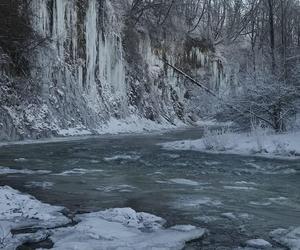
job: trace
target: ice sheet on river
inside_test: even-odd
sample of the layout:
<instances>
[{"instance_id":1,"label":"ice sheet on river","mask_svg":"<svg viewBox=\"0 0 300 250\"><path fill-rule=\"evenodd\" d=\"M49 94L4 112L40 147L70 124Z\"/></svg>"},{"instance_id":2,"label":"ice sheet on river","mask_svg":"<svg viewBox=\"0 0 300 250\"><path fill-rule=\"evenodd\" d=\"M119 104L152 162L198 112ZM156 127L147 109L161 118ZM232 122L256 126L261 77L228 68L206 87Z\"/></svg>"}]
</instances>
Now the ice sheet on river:
<instances>
[{"instance_id":1,"label":"ice sheet on river","mask_svg":"<svg viewBox=\"0 0 300 250\"><path fill-rule=\"evenodd\" d=\"M143 249L182 249L187 241L202 237L207 230L188 225L180 225L165 229L163 226L165 220L159 217L143 212L139 213L130 208L120 208L110 209L103 211L78 215L76 217L77 225L67 225L71 221L61 213L62 207L48 205L39 201L28 195L23 194L9 187L5 186L0 188L0 249L14 249L21 244L25 242L38 242L45 239L50 236L54 244L54 249ZM36 232L13 234L11 229L23 229L25 228L35 228Z\"/></svg>"}]
</instances>

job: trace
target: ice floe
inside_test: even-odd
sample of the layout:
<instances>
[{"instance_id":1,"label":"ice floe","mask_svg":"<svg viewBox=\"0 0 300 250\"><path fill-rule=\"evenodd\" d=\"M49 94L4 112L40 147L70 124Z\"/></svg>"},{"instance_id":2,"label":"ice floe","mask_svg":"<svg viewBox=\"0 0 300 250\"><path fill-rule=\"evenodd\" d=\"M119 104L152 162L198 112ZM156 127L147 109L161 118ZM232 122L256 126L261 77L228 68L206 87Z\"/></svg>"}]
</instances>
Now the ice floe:
<instances>
[{"instance_id":1,"label":"ice floe","mask_svg":"<svg viewBox=\"0 0 300 250\"><path fill-rule=\"evenodd\" d=\"M257 249L267 249L272 247L271 243L270 243L267 241L263 239L252 239L245 242L246 246Z\"/></svg>"},{"instance_id":2,"label":"ice floe","mask_svg":"<svg viewBox=\"0 0 300 250\"><path fill-rule=\"evenodd\" d=\"M282 229L277 229L273 231L270 233L270 237L275 241L286 247L291 250L300 250L300 227L296 227L298 228Z\"/></svg>"}]
</instances>

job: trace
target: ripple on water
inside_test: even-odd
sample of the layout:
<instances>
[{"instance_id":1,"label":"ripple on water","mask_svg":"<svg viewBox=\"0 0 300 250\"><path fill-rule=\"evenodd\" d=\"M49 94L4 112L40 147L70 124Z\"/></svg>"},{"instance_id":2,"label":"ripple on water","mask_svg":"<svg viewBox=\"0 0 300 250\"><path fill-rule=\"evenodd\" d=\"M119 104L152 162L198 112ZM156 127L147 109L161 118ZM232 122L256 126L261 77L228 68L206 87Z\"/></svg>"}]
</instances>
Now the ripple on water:
<instances>
[{"instance_id":1,"label":"ripple on water","mask_svg":"<svg viewBox=\"0 0 300 250\"><path fill-rule=\"evenodd\" d=\"M101 169L85 169L79 168L75 168L73 169L64 171L60 173L55 174L53 175L66 176L79 175L83 175L93 173L99 173L105 171Z\"/></svg>"},{"instance_id":2,"label":"ripple on water","mask_svg":"<svg viewBox=\"0 0 300 250\"><path fill-rule=\"evenodd\" d=\"M187 179L181 178L176 178L172 179L169 179L170 182L176 184L182 185L197 186L199 185L199 182Z\"/></svg>"},{"instance_id":3,"label":"ripple on water","mask_svg":"<svg viewBox=\"0 0 300 250\"><path fill-rule=\"evenodd\" d=\"M257 190L257 189L253 187L239 186L225 186L222 188L232 190L246 191L250 191Z\"/></svg>"},{"instance_id":4,"label":"ripple on water","mask_svg":"<svg viewBox=\"0 0 300 250\"><path fill-rule=\"evenodd\" d=\"M24 158L17 158L13 160L16 162L25 162L29 160L25 158Z\"/></svg>"},{"instance_id":5,"label":"ripple on water","mask_svg":"<svg viewBox=\"0 0 300 250\"><path fill-rule=\"evenodd\" d=\"M203 196L202 197L196 196L183 196L185 197L180 197L175 201L171 203L171 206L177 209L188 210L198 209L201 207L218 207L222 205L222 202L218 200Z\"/></svg>"},{"instance_id":6,"label":"ripple on water","mask_svg":"<svg viewBox=\"0 0 300 250\"><path fill-rule=\"evenodd\" d=\"M212 216L197 216L199 217L194 217L195 220L208 224L209 223L214 222L218 220L218 217Z\"/></svg>"},{"instance_id":7,"label":"ripple on water","mask_svg":"<svg viewBox=\"0 0 300 250\"><path fill-rule=\"evenodd\" d=\"M21 169L14 169L0 166L0 175L17 174L33 175L36 174L47 174L51 173L51 171L45 170L37 170Z\"/></svg>"},{"instance_id":8,"label":"ripple on water","mask_svg":"<svg viewBox=\"0 0 300 250\"><path fill-rule=\"evenodd\" d=\"M30 181L32 182L27 182L25 185L25 187L34 188L39 187L37 188L41 188L47 190L51 189L52 186L53 188L54 184L53 182L45 182L47 181L42 182L34 181Z\"/></svg>"},{"instance_id":9,"label":"ripple on water","mask_svg":"<svg viewBox=\"0 0 300 250\"><path fill-rule=\"evenodd\" d=\"M124 154L122 155L117 155L110 157L104 157L104 160L109 162L110 161L128 160L133 160L133 161L137 160L141 158L141 156L137 155L128 155Z\"/></svg>"},{"instance_id":10,"label":"ripple on water","mask_svg":"<svg viewBox=\"0 0 300 250\"><path fill-rule=\"evenodd\" d=\"M112 192L133 192L133 189L136 189L136 187L129 185L123 184L119 184L121 185L104 185L96 188L97 191L99 191L107 193Z\"/></svg>"}]
</instances>

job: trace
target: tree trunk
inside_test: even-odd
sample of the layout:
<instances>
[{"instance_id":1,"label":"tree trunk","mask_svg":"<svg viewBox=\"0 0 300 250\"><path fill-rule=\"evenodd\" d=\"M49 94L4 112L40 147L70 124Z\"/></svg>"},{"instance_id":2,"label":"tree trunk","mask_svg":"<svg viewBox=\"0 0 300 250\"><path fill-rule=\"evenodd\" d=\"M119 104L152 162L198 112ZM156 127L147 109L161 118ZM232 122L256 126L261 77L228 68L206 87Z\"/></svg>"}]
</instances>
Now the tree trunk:
<instances>
[{"instance_id":1,"label":"tree trunk","mask_svg":"<svg viewBox=\"0 0 300 250\"><path fill-rule=\"evenodd\" d=\"M274 74L276 65L275 60L275 40L274 23L274 15L273 4L273 0L268 0L269 10L269 16L270 34L270 41L271 55L271 59L272 71Z\"/></svg>"}]
</instances>

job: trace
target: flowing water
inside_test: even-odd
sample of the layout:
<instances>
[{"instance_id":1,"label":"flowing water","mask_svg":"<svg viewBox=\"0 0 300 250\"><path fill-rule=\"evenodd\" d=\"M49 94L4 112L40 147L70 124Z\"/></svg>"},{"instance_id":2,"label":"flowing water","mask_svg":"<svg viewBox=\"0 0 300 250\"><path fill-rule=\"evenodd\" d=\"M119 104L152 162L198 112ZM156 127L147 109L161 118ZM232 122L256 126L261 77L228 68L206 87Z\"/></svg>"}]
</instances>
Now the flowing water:
<instances>
[{"instance_id":1,"label":"flowing water","mask_svg":"<svg viewBox=\"0 0 300 250\"><path fill-rule=\"evenodd\" d=\"M263 238L276 245L269 237L269 232L275 229L300 225L300 161L276 160L235 155L207 154L190 151L170 151L162 150L158 143L175 140L200 138L202 133L200 129L191 129L148 135L130 135L106 136L61 142L53 142L45 144L13 145L0 147L0 167L21 170L13 173L0 174L0 185L8 185L33 195L44 202L67 207L73 213L96 211L114 207L130 207L138 211L150 212L167 219L167 226L177 224L191 224L209 229L209 233L205 238L188 244L186 249L232 249L242 245L247 240L255 238Z\"/></svg>"}]
</instances>

